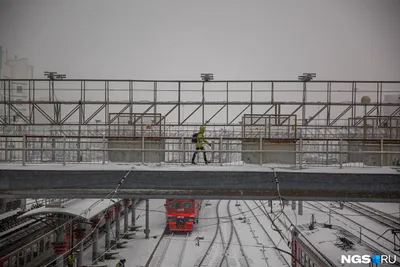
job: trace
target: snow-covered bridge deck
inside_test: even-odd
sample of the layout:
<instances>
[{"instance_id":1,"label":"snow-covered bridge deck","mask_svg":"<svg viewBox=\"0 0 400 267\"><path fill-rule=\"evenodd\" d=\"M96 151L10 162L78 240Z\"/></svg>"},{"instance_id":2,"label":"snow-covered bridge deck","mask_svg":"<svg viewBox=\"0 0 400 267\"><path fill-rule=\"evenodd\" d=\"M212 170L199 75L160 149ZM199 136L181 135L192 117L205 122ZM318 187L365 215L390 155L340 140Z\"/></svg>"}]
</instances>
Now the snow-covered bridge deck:
<instances>
[{"instance_id":1,"label":"snow-covered bridge deck","mask_svg":"<svg viewBox=\"0 0 400 267\"><path fill-rule=\"evenodd\" d=\"M126 198L138 197L145 198L187 198L216 199L275 199L280 195L286 199L307 200L355 201L374 202L400 202L400 172L389 167L318 167L299 170L284 166L260 165L221 166L217 165L169 165L155 164L143 165L110 163L108 164L76 164L58 165L52 164L26 165L0 164L0 197L7 198L28 197L32 198L55 197L82 198L100 198L104 197L117 187L122 178L126 176L115 197Z\"/></svg>"}]
</instances>

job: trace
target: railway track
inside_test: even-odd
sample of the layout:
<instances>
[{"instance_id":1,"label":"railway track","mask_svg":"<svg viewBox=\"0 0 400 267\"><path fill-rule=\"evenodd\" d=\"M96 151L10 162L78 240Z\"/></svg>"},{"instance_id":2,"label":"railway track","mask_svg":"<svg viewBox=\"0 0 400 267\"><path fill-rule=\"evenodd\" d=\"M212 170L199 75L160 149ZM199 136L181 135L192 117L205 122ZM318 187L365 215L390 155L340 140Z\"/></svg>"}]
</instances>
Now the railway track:
<instances>
[{"instance_id":1,"label":"railway track","mask_svg":"<svg viewBox=\"0 0 400 267\"><path fill-rule=\"evenodd\" d=\"M220 230L220 222L219 211L219 207L221 200L219 200L216 206L217 224L216 230L213 238L206 251L206 252L200 261L200 264L199 262L198 267L201 267L204 262L209 254L212 246L213 246L216 239Z\"/></svg>"},{"instance_id":2,"label":"railway track","mask_svg":"<svg viewBox=\"0 0 400 267\"><path fill-rule=\"evenodd\" d=\"M351 222L352 224L356 225L361 228L366 230L366 231L371 233L376 236L375 238L371 238L371 237L362 233L361 234L363 238L367 239L372 243L388 251L392 254L398 256L396 257L400 257L400 254L395 253L392 251L388 249L388 245L389 244L392 246L394 247L394 242L383 236L379 238L382 240L384 240L389 243L385 245L383 245L377 241L377 239L381 234L369 229L353 220L333 210L331 210L332 214L335 214ZM307 201L308 205L309 205L325 213L328 211L324 210L323 210L319 207ZM319 202L315 202L317 203L321 206L329 210L331 208Z\"/></svg>"},{"instance_id":3,"label":"railway track","mask_svg":"<svg viewBox=\"0 0 400 267\"><path fill-rule=\"evenodd\" d=\"M173 266L181 267L182 265L183 260L187 242L189 235L189 233L187 233L184 240L182 241L178 236L173 233L170 234L168 238L165 245L160 258L158 260L155 266L160 267L165 265L166 266L171 266L170 262L167 261L167 263L163 264L166 260L166 258L168 258L176 254L175 252L171 252L171 243L173 244L173 248L180 246L182 247L178 256L178 264Z\"/></svg>"},{"instance_id":4,"label":"railway track","mask_svg":"<svg viewBox=\"0 0 400 267\"><path fill-rule=\"evenodd\" d=\"M251 213L254 217L255 219L263 230L269 241L273 246L273 247L278 248L277 244L275 242L270 235L258 218L251 207L250 207L246 201L244 201L244 202ZM283 257L282 253L275 250L278 254L278 257L283 266L291 266L284 256ZM272 224L272 219L269 215L269 214L264 211L256 201L253 201L256 206L262 211L264 215L266 215L269 220ZM270 266L268 262L268 266Z\"/></svg>"},{"instance_id":5,"label":"railway track","mask_svg":"<svg viewBox=\"0 0 400 267\"><path fill-rule=\"evenodd\" d=\"M231 266L230 265L227 259L228 251L231 247L232 241L235 235L237 239L239 244L239 249L241 254L244 258L247 266L248 267L250 266L246 255L243 248L240 238L238 234L231 215L230 209L230 205L231 201L229 200L227 203L227 207L228 217L230 221L230 230L228 242L226 248L224 248L224 251L223 256L220 262L219 267L222 267L224 261L226 262L227 266ZM222 235L222 230L221 233Z\"/></svg>"},{"instance_id":6,"label":"railway track","mask_svg":"<svg viewBox=\"0 0 400 267\"><path fill-rule=\"evenodd\" d=\"M394 229L400 228L399 218L397 218L386 213L375 209L366 205L359 203L344 203L343 205L347 208L352 210L360 214L364 215L377 222L381 224L390 228L396 228Z\"/></svg>"}]
</instances>

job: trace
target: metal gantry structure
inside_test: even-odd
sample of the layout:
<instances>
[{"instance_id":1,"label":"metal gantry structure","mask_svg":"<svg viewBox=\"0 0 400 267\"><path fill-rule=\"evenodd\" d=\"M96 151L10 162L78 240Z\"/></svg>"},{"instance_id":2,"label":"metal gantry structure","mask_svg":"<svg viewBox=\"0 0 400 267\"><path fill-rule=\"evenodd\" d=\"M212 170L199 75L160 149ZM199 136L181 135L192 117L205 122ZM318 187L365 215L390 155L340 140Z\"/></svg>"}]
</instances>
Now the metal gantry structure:
<instances>
[{"instance_id":1,"label":"metal gantry structure","mask_svg":"<svg viewBox=\"0 0 400 267\"><path fill-rule=\"evenodd\" d=\"M223 81L214 80L213 74L205 73L201 75L202 80L89 80L65 79L65 75L49 72L48 79L22 80L0 80L3 90L3 99L0 99L0 107L5 115L0 121L1 140L24 137L73 138L77 140L75 145L79 151L81 139L138 137L171 139L188 138L202 125L207 125L207 136L213 138L233 139L240 141L246 139L263 138L269 140L298 140L299 138L317 140L352 139L375 141L383 139L395 142L400 139L400 106L399 101L384 102L385 95L400 95L400 81L316 81L314 73L306 73L297 80L257 80ZM14 82L25 83L26 99L13 99ZM18 110L17 106L27 106L25 113ZM365 95L371 100L366 102L361 100ZM14 121L12 116L17 116L20 120Z\"/></svg>"}]
</instances>

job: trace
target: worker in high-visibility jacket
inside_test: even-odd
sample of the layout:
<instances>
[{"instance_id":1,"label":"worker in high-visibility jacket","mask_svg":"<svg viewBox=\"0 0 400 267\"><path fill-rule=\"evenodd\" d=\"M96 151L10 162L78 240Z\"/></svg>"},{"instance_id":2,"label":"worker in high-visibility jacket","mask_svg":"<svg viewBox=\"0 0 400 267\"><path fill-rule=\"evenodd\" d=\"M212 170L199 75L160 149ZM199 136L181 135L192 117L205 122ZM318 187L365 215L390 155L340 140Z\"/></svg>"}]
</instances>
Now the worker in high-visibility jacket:
<instances>
[{"instance_id":1,"label":"worker in high-visibility jacket","mask_svg":"<svg viewBox=\"0 0 400 267\"><path fill-rule=\"evenodd\" d=\"M70 254L67 258L67 263L68 267L74 267L75 258L74 258L73 254Z\"/></svg>"},{"instance_id":2,"label":"worker in high-visibility jacket","mask_svg":"<svg viewBox=\"0 0 400 267\"><path fill-rule=\"evenodd\" d=\"M199 131L197 135L196 150L193 155L192 158L192 164L196 164L195 161L196 156L198 152L198 150L202 150L203 152L205 164L211 163L207 160L206 152L204 150L204 144L208 144L211 148L211 144L204 138L205 126L203 125L201 125Z\"/></svg>"}]
</instances>

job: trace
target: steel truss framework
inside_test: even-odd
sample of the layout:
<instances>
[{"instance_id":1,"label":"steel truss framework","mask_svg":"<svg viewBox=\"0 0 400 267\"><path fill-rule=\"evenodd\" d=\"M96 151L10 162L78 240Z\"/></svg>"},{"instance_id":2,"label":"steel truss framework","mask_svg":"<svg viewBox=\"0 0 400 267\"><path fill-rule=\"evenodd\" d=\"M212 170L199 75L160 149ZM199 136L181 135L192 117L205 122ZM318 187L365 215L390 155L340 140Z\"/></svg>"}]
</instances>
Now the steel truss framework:
<instances>
[{"instance_id":1,"label":"steel truss framework","mask_svg":"<svg viewBox=\"0 0 400 267\"><path fill-rule=\"evenodd\" d=\"M0 124L3 129L3 135L23 135L45 126L52 126L47 135L70 135L87 136L100 134L111 135L113 125L122 117L130 117L129 125L141 125L144 117L150 117L154 114L155 119L150 122L152 126L162 124L164 129L172 129L182 131L181 135L188 135L183 129L191 130L201 124L209 125L242 131L244 127L260 126L260 120L265 117L279 116L279 121L275 120L274 124L263 123L264 126L291 126L305 133L311 129L314 134L322 132L326 135L345 127L345 132L365 134L373 123L373 128L377 133L381 129L393 128L398 130L400 108L399 103L383 103L383 97L388 91L383 89L388 86L400 93L400 81L311 81L307 82L297 81L161 81L127 80L62 80L58 81L50 80L3 80L1 82L3 89L3 96L0 100L0 108L6 116L0 117ZM74 90L80 95L74 100L57 99L56 92L68 92L68 88L62 83L71 83L80 84ZM28 91L26 99L14 100L12 82L26 82ZM334 86L350 88L347 93L351 94L351 101L341 101L331 99L341 90L332 90ZM374 89L367 92L375 100L368 103L361 102L358 87L360 83ZM183 95L188 84L199 88L197 93L201 94L201 99L184 100ZM114 90L109 84L122 83L128 97L116 100L112 98ZM143 101L134 100L135 92L139 90L140 84L151 84L146 93L152 93ZM224 95L224 100L206 101L207 85ZM162 84L168 84L170 93L176 96L172 99L167 101L158 97L158 93L162 91ZM302 95L300 100L291 101L289 86ZM238 101L233 97L239 91L245 94L247 101ZM307 100L316 88L317 88L321 99ZM96 95L102 95L103 100L92 100L91 90L96 90ZM46 95L46 100L38 97L38 84ZM276 94L288 93L285 101L276 99ZM134 106L146 106L139 114L134 112ZM194 114L201 112L196 122L188 121ZM256 93L261 91L266 95L265 99L256 98ZM384 107L392 107L390 114L383 115ZM227 116L222 120L214 119L224 111ZM26 115L17 108L22 105L27 107ZM191 112L185 116L183 112L185 107L191 107ZM246 115L255 118L248 121L243 119ZM96 83L95 88L88 89L90 83ZM399 138L398 131L389 138ZM19 117L21 121L15 122L13 116ZM45 120L38 121L39 113ZM93 127L102 127L100 132ZM164 112L158 112L163 106ZM288 123L289 118L296 118ZM383 138L376 135L372 138ZM209 109L217 109L210 113ZM170 130L168 135L174 135ZM100 113L102 118L98 120Z\"/></svg>"}]
</instances>

